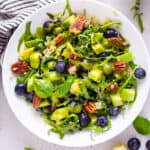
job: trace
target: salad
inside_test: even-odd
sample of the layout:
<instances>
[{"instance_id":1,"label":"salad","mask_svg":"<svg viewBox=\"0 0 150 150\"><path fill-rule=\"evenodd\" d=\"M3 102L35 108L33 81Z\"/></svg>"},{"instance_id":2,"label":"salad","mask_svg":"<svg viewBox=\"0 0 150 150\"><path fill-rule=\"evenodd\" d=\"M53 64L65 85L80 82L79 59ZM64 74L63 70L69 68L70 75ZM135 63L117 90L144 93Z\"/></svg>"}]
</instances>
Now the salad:
<instances>
[{"instance_id":1,"label":"salad","mask_svg":"<svg viewBox=\"0 0 150 150\"><path fill-rule=\"evenodd\" d=\"M84 129L101 133L108 130L111 128L111 119L117 116L136 100L137 90L137 79L143 79L146 75L145 70L134 63L133 57L130 51L130 46L127 40L121 33L121 22L119 21L110 20L100 24L95 18L86 16L86 11L84 10L82 14L74 13L71 9L68 0L64 12L56 15L49 13L47 13L50 19L41 26L36 28L33 34L30 30L31 22L27 22L25 30L18 43L18 61L11 65L11 69L13 73L17 75L15 90L16 94L24 97L27 102L31 103L34 108L41 113L41 116L51 127L50 131L58 133L62 139L66 133ZM66 12L68 12L69 16L65 16Z\"/></svg>"}]
</instances>

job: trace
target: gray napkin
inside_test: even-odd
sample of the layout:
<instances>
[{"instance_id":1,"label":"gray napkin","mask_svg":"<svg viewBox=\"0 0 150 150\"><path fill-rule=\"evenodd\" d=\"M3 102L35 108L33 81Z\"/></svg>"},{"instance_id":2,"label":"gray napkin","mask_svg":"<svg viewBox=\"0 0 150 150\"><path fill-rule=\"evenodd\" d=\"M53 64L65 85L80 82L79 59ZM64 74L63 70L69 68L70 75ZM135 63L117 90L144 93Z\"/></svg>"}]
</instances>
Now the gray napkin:
<instances>
[{"instance_id":1,"label":"gray napkin","mask_svg":"<svg viewBox=\"0 0 150 150\"><path fill-rule=\"evenodd\" d=\"M56 1L57 0L0 0L0 56L1 56L3 51L4 51L10 37L13 32L21 22L27 18L27 17L31 15L37 10L47 5Z\"/></svg>"}]
</instances>

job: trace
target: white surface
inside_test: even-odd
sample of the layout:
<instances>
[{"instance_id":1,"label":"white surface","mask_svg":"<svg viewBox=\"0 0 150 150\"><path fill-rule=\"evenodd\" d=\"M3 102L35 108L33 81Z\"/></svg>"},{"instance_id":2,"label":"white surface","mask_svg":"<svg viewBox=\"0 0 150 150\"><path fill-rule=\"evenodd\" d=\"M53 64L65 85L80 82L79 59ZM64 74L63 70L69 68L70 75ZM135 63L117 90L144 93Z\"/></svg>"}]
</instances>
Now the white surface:
<instances>
[{"instance_id":1,"label":"white surface","mask_svg":"<svg viewBox=\"0 0 150 150\"><path fill-rule=\"evenodd\" d=\"M0 95L0 141L1 149L6 150L22 150L26 146L30 146L34 148L36 150L41 150L56 149L60 150L61 149L69 150L71 148L67 148L58 146L51 144L46 143L40 140L27 131L16 119L10 110L3 94L2 88L1 86ZM132 128L131 126L128 130L127 130L121 135L112 140L111 141L101 145L97 145L93 147L86 148L82 148L88 150L93 149L97 150L99 149L103 150L107 150L111 149L112 145L116 145L114 144L119 142L126 143L126 141L129 137L133 136L137 135L136 134ZM149 36L150 32L150 18L148 13L150 8L150 1L144 0L143 1L143 10L145 14L143 17L144 17L144 19L146 30L143 36L148 47L150 50L150 40ZM133 0L105 0L103 1L110 3L119 9L123 12L131 19L132 19L130 9ZM147 103L144 108L142 114L150 118L150 114L148 114L148 111L150 106L150 102L147 101ZM142 141L144 147L144 143L148 137L141 137ZM144 148L140 148L142 149L140 150L144 150ZM142 51L141 49L141 53L142 55Z\"/></svg>"}]
</instances>

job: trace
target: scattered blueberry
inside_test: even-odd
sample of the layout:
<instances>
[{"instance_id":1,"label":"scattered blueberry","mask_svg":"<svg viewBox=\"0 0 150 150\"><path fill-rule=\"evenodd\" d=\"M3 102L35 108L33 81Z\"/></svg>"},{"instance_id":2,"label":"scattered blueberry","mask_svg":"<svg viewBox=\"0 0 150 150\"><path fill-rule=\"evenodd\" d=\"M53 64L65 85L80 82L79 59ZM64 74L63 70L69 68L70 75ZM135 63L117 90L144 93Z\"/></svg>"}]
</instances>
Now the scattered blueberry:
<instances>
[{"instance_id":1,"label":"scattered blueberry","mask_svg":"<svg viewBox=\"0 0 150 150\"><path fill-rule=\"evenodd\" d=\"M26 94L26 84L22 83L18 83L17 85L16 83L15 89L15 93L18 95L22 96Z\"/></svg>"},{"instance_id":2,"label":"scattered blueberry","mask_svg":"<svg viewBox=\"0 0 150 150\"><path fill-rule=\"evenodd\" d=\"M108 52L102 52L102 54L101 52L99 56L102 57L106 57L110 55L110 53Z\"/></svg>"},{"instance_id":3,"label":"scattered blueberry","mask_svg":"<svg viewBox=\"0 0 150 150\"><path fill-rule=\"evenodd\" d=\"M150 141L149 139L146 143L146 146L147 150L150 150Z\"/></svg>"},{"instance_id":4,"label":"scattered blueberry","mask_svg":"<svg viewBox=\"0 0 150 150\"><path fill-rule=\"evenodd\" d=\"M90 121L90 118L87 113L81 113L79 117L79 120L81 127L84 127L88 125Z\"/></svg>"},{"instance_id":5,"label":"scattered blueberry","mask_svg":"<svg viewBox=\"0 0 150 150\"><path fill-rule=\"evenodd\" d=\"M96 124L102 127L106 127L108 124L108 120L107 116L103 115L99 115L97 118L97 123Z\"/></svg>"},{"instance_id":6,"label":"scattered blueberry","mask_svg":"<svg viewBox=\"0 0 150 150\"><path fill-rule=\"evenodd\" d=\"M118 36L118 31L117 30L112 28L108 28L104 33L104 36L105 38L116 37Z\"/></svg>"},{"instance_id":7,"label":"scattered blueberry","mask_svg":"<svg viewBox=\"0 0 150 150\"><path fill-rule=\"evenodd\" d=\"M114 117L118 116L120 112L120 108L118 107L110 106L112 107L109 107L108 111L110 115L110 116Z\"/></svg>"},{"instance_id":8,"label":"scattered blueberry","mask_svg":"<svg viewBox=\"0 0 150 150\"><path fill-rule=\"evenodd\" d=\"M66 62L64 61L57 61L56 66L56 71L60 73L66 73L67 71L68 66Z\"/></svg>"},{"instance_id":9,"label":"scattered blueberry","mask_svg":"<svg viewBox=\"0 0 150 150\"><path fill-rule=\"evenodd\" d=\"M48 20L44 22L43 26L44 28L48 28L50 23L53 21Z\"/></svg>"},{"instance_id":10,"label":"scattered blueberry","mask_svg":"<svg viewBox=\"0 0 150 150\"><path fill-rule=\"evenodd\" d=\"M34 92L29 92L31 93L27 93L26 97L27 99L32 101L34 96Z\"/></svg>"},{"instance_id":11,"label":"scattered blueberry","mask_svg":"<svg viewBox=\"0 0 150 150\"><path fill-rule=\"evenodd\" d=\"M134 138L129 139L128 144L128 146L129 150L139 150L139 149L141 145L141 143L139 139L134 137Z\"/></svg>"},{"instance_id":12,"label":"scattered blueberry","mask_svg":"<svg viewBox=\"0 0 150 150\"><path fill-rule=\"evenodd\" d=\"M135 77L138 79L144 79L146 75L146 73L144 69L142 68L136 68L134 72Z\"/></svg>"}]
</instances>

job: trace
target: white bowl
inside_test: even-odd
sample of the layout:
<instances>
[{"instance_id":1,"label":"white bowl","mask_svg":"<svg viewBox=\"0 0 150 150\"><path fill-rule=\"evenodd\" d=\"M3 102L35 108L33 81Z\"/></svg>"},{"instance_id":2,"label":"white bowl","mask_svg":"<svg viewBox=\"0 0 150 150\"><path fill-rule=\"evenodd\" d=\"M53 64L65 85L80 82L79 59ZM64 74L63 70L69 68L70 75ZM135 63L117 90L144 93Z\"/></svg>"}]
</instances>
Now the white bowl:
<instances>
[{"instance_id":1,"label":"white bowl","mask_svg":"<svg viewBox=\"0 0 150 150\"><path fill-rule=\"evenodd\" d=\"M78 0L78 2L75 0L70 0L71 6L74 12L82 12L85 7L87 11L87 15L91 16L95 16L101 20L104 20L109 17L109 18L122 21L122 29L121 31L125 37L127 37L131 46L130 50L131 50L135 58L135 62L145 68L147 73L147 77L143 80L139 82L138 87L138 93L136 101L133 106L129 108L121 115L115 119L112 120L112 128L108 131L104 133L96 135L92 141L91 138L91 133L88 131L84 131L76 132L73 134L68 134L61 140L58 135L54 133L48 134L49 126L42 120L37 112L28 104L21 97L17 97L14 92L14 87L16 82L16 78L10 79L12 75L10 68L11 64L17 60L17 46L18 40L21 35L25 29L25 22L20 25L13 35L7 47L4 59L2 72L3 78L3 84L5 93L9 104L12 110L20 122L29 130L34 134L44 140L48 142L66 146L77 147L89 146L108 141L116 136L127 128L132 122L142 109L146 100L150 86L150 58L142 37L140 34L128 19L121 13L117 10L100 2L93 0ZM41 24L49 18L46 16L46 12L57 13L62 12L65 5L65 0L52 4L42 9L37 12L32 16L25 21L32 20L32 32L38 26L43 25Z\"/></svg>"}]
</instances>

